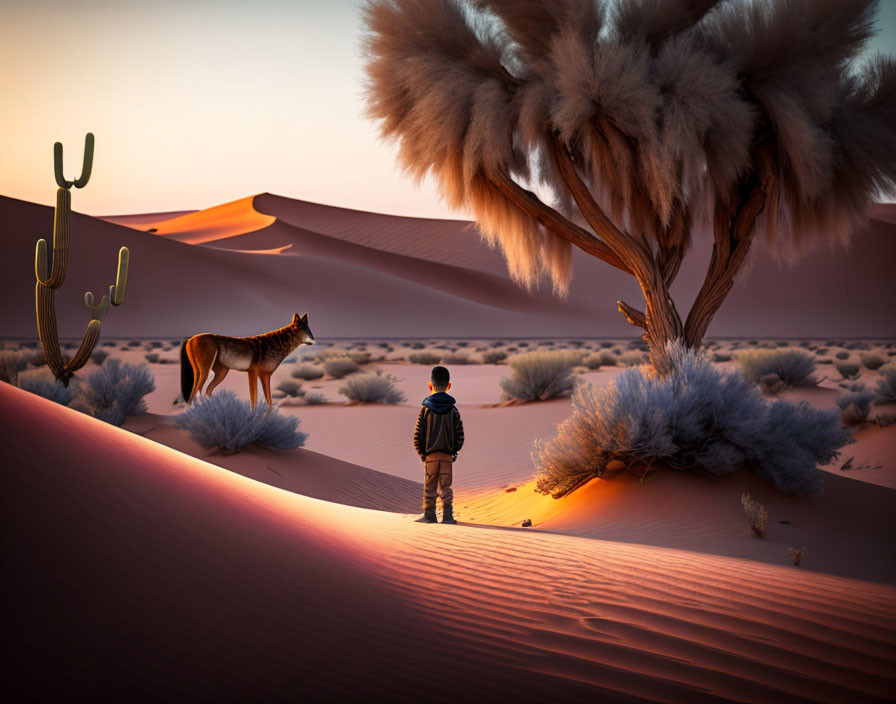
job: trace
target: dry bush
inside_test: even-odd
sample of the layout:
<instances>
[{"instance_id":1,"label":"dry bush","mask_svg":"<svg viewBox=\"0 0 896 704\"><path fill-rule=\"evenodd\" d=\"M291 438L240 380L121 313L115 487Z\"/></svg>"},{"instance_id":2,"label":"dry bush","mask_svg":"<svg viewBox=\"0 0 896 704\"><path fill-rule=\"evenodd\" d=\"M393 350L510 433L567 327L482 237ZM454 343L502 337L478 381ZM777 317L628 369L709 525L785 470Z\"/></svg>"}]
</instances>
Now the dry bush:
<instances>
[{"instance_id":1,"label":"dry bush","mask_svg":"<svg viewBox=\"0 0 896 704\"><path fill-rule=\"evenodd\" d=\"M285 416L263 404L258 405L252 410L248 401L239 399L232 391L220 391L210 396L200 396L182 413L175 417L175 426L185 430L205 448L218 447L222 453L229 454L239 452L250 444L276 451L283 451L303 446L308 435L297 430L299 419L292 415Z\"/></svg>"},{"instance_id":2,"label":"dry bush","mask_svg":"<svg viewBox=\"0 0 896 704\"><path fill-rule=\"evenodd\" d=\"M593 371L599 369L603 363L603 355L599 353L593 353L595 354L590 354L584 357L582 361L582 365Z\"/></svg>"},{"instance_id":3,"label":"dry bush","mask_svg":"<svg viewBox=\"0 0 896 704\"><path fill-rule=\"evenodd\" d=\"M631 351L622 353L619 357L619 363L623 366L631 367L643 365L649 363L648 355L642 352Z\"/></svg>"},{"instance_id":4,"label":"dry bush","mask_svg":"<svg viewBox=\"0 0 896 704\"><path fill-rule=\"evenodd\" d=\"M451 353L444 355L441 359L442 364L467 365L473 363L467 352L464 351L460 352Z\"/></svg>"},{"instance_id":5,"label":"dry bush","mask_svg":"<svg viewBox=\"0 0 896 704\"><path fill-rule=\"evenodd\" d=\"M293 380L284 380L278 384L276 388L288 397L295 398L303 396L305 394L302 390L302 384Z\"/></svg>"},{"instance_id":6,"label":"dry bush","mask_svg":"<svg viewBox=\"0 0 896 704\"><path fill-rule=\"evenodd\" d=\"M502 378L499 383L507 399L522 401L526 402L549 399L570 394L574 387L573 367L575 366L576 357L566 352L556 352L538 351L521 354L509 359L508 363L511 368L512 376L508 378Z\"/></svg>"},{"instance_id":7,"label":"dry bush","mask_svg":"<svg viewBox=\"0 0 896 704\"><path fill-rule=\"evenodd\" d=\"M506 360L508 356L506 352L498 350L490 350L492 351L487 351L482 354L483 363L496 365L500 364Z\"/></svg>"},{"instance_id":8,"label":"dry bush","mask_svg":"<svg viewBox=\"0 0 896 704\"><path fill-rule=\"evenodd\" d=\"M347 357L337 357L325 361L323 366L326 374L335 379L341 379L346 376L359 371L359 365Z\"/></svg>"},{"instance_id":9,"label":"dry bush","mask_svg":"<svg viewBox=\"0 0 896 704\"><path fill-rule=\"evenodd\" d=\"M839 372L844 379L853 380L857 379L859 376L861 371L859 365L851 362L835 362L834 365L835 369Z\"/></svg>"},{"instance_id":10,"label":"dry bush","mask_svg":"<svg viewBox=\"0 0 896 704\"><path fill-rule=\"evenodd\" d=\"M851 355L847 352L842 350L835 353L835 357L840 360L844 360L848 359Z\"/></svg>"},{"instance_id":11,"label":"dry bush","mask_svg":"<svg viewBox=\"0 0 896 704\"><path fill-rule=\"evenodd\" d=\"M738 353L737 360L740 368L745 377L754 384L758 384L763 376L770 374L775 374L785 386L814 386L818 384L818 380L813 376L816 366L816 360L814 356L802 350L796 349L757 349Z\"/></svg>"},{"instance_id":12,"label":"dry bush","mask_svg":"<svg viewBox=\"0 0 896 704\"><path fill-rule=\"evenodd\" d=\"M885 403L896 403L896 364L892 363L887 364L878 370L880 377L877 384L876 391L876 403L884 404Z\"/></svg>"},{"instance_id":13,"label":"dry bush","mask_svg":"<svg viewBox=\"0 0 896 704\"><path fill-rule=\"evenodd\" d=\"M805 547L798 548L792 547L788 547L788 552L792 560L794 566L800 566L802 557L805 553L806 549Z\"/></svg>"},{"instance_id":14,"label":"dry bush","mask_svg":"<svg viewBox=\"0 0 896 704\"><path fill-rule=\"evenodd\" d=\"M307 405L321 405L326 403L326 398L322 393L318 392L311 392L304 395L304 400Z\"/></svg>"},{"instance_id":15,"label":"dry bush","mask_svg":"<svg viewBox=\"0 0 896 704\"><path fill-rule=\"evenodd\" d=\"M727 362L732 359L732 355L725 353L715 352L712 357L713 362L719 363L723 362Z\"/></svg>"},{"instance_id":16,"label":"dry bush","mask_svg":"<svg viewBox=\"0 0 896 704\"><path fill-rule=\"evenodd\" d=\"M876 370L884 365L884 360L881 356L874 354L868 355L860 355L860 360L863 366L870 370Z\"/></svg>"},{"instance_id":17,"label":"dry bush","mask_svg":"<svg viewBox=\"0 0 896 704\"><path fill-rule=\"evenodd\" d=\"M368 364L371 360L371 353L364 351L351 351L347 355L349 359L357 365L361 365Z\"/></svg>"},{"instance_id":18,"label":"dry bush","mask_svg":"<svg viewBox=\"0 0 896 704\"><path fill-rule=\"evenodd\" d=\"M146 364L135 365L124 363L117 359L108 359L94 372L88 376L86 382L82 384L80 395L71 405L85 411L99 419L120 427L128 416L138 415L146 412L144 397L155 390L154 378Z\"/></svg>"},{"instance_id":19,"label":"dry bush","mask_svg":"<svg viewBox=\"0 0 896 704\"><path fill-rule=\"evenodd\" d=\"M409 361L414 364L433 365L438 364L442 358L441 354L430 351L425 351L421 352L417 352L409 354Z\"/></svg>"},{"instance_id":20,"label":"dry bush","mask_svg":"<svg viewBox=\"0 0 896 704\"><path fill-rule=\"evenodd\" d=\"M394 377L378 372L374 373L361 373L350 376L338 391L351 401L362 403L375 403L398 404L405 400L404 394L394 386Z\"/></svg>"},{"instance_id":21,"label":"dry bush","mask_svg":"<svg viewBox=\"0 0 896 704\"><path fill-rule=\"evenodd\" d=\"M90 354L90 359L98 366L102 365L105 360L109 357L109 353L104 350L100 349L96 349Z\"/></svg>"},{"instance_id":22,"label":"dry bush","mask_svg":"<svg viewBox=\"0 0 896 704\"><path fill-rule=\"evenodd\" d=\"M704 356L671 343L666 347L673 364L671 373L663 377L645 373L638 367L623 371L607 387L579 386L573 397L573 415L558 426L557 435L550 442L537 442L533 458L539 471L538 490L560 497L592 478L602 476L614 459L626 466L661 464L683 469L694 468L720 477L743 467L773 482L781 491L790 494L818 494L821 490L821 472L817 467L834 459L850 435L838 423L836 410L817 411L805 403L795 404L784 401L767 402L753 385L739 373L724 374Z\"/></svg>"},{"instance_id":23,"label":"dry bush","mask_svg":"<svg viewBox=\"0 0 896 704\"><path fill-rule=\"evenodd\" d=\"M853 426L864 424L866 422L871 409L871 405L876 396L874 392L865 390L858 389L849 392L840 396L836 399L836 403L840 410L840 418L844 425Z\"/></svg>"},{"instance_id":24,"label":"dry bush","mask_svg":"<svg viewBox=\"0 0 896 704\"><path fill-rule=\"evenodd\" d=\"M302 363L296 365L292 371L291 376L297 379L308 381L320 379L325 375L324 369L316 365L308 363Z\"/></svg>"},{"instance_id":25,"label":"dry bush","mask_svg":"<svg viewBox=\"0 0 896 704\"><path fill-rule=\"evenodd\" d=\"M768 515L765 507L752 499L748 493L742 494L741 502L744 510L749 519L750 527L753 532L757 537L762 538L766 535Z\"/></svg>"}]
</instances>

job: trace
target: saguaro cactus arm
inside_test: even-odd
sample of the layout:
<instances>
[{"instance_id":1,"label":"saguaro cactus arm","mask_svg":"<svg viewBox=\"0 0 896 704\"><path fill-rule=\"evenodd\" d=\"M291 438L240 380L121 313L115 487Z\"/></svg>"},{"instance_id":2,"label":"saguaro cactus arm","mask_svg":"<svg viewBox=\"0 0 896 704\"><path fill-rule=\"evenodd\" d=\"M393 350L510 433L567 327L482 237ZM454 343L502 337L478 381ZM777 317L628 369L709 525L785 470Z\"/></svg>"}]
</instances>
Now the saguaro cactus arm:
<instances>
[{"instance_id":1,"label":"saguaro cactus arm","mask_svg":"<svg viewBox=\"0 0 896 704\"><path fill-rule=\"evenodd\" d=\"M54 170L56 182L60 188L66 189L70 189L73 185L77 188L83 188L89 180L91 174L94 151L94 137L93 133L87 133L85 140L85 148L81 176L72 182L65 179L63 171L63 146L61 142L54 143Z\"/></svg>"},{"instance_id":2,"label":"saguaro cactus arm","mask_svg":"<svg viewBox=\"0 0 896 704\"><path fill-rule=\"evenodd\" d=\"M71 208L71 195L70 191L60 187L57 191L56 207L54 218L53 243L51 257L48 262L48 249L46 240L42 239L37 242L35 261L35 272L37 280L46 286L57 288L62 285L67 269Z\"/></svg>"},{"instance_id":3,"label":"saguaro cactus arm","mask_svg":"<svg viewBox=\"0 0 896 704\"><path fill-rule=\"evenodd\" d=\"M116 282L114 286L114 291L110 290L110 299L113 306L119 306L123 303L126 289L129 266L129 250L125 247L121 247L119 253L116 277Z\"/></svg>"}]
</instances>

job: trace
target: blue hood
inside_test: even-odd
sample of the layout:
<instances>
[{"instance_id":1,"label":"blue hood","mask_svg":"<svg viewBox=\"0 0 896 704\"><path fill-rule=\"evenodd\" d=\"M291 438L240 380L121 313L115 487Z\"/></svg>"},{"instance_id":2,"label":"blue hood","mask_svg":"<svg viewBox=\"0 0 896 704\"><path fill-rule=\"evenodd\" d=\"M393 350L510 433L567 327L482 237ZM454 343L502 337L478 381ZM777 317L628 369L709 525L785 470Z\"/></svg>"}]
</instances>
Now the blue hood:
<instances>
[{"instance_id":1,"label":"blue hood","mask_svg":"<svg viewBox=\"0 0 896 704\"><path fill-rule=\"evenodd\" d=\"M451 396L444 392L436 392L424 399L422 404L437 414L444 414L449 412L455 406L455 399Z\"/></svg>"}]
</instances>

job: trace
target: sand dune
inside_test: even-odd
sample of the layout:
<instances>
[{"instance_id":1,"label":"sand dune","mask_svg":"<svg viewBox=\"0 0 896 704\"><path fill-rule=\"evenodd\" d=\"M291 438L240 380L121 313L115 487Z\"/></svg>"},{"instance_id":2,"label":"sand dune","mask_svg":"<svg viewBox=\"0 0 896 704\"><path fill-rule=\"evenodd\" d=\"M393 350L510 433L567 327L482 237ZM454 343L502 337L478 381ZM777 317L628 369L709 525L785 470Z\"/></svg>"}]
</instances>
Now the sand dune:
<instances>
[{"instance_id":1,"label":"sand dune","mask_svg":"<svg viewBox=\"0 0 896 704\"><path fill-rule=\"evenodd\" d=\"M172 211L152 213L96 216L100 220L137 229L148 229L154 227L159 223L177 218L198 211L192 210L184 210L180 211Z\"/></svg>"},{"instance_id":2,"label":"sand dune","mask_svg":"<svg viewBox=\"0 0 896 704\"><path fill-rule=\"evenodd\" d=\"M247 479L0 383L4 464L3 560L7 593L10 690L41 699L73 694L96 701L135 697L231 700L290 696L449 701L465 698L524 701L796 701L875 701L893 693L896 632L893 587L738 559L523 530L418 525L403 516L317 501Z\"/></svg>"},{"instance_id":3,"label":"sand dune","mask_svg":"<svg viewBox=\"0 0 896 704\"><path fill-rule=\"evenodd\" d=\"M84 290L104 290L109 284L103 261L112 269L118 245L127 245L132 251L128 299L129 317L109 315L104 334L122 336L186 335L198 332L197 325L227 334L250 334L281 325L298 307L313 313L319 336L559 336L632 336L634 331L615 310L617 298L639 305L641 294L632 278L586 255L574 255L575 280L566 302L553 297L546 287L532 295L510 282L499 254L482 245L470 223L404 218L351 211L263 194L156 223L162 235L123 227L88 216L74 215L72 231L72 259L64 293L58 297L60 321L73 321L64 336L79 336L87 318L81 302ZM709 331L711 335L844 336L878 337L896 334L888 301L896 296L896 283L887 263L896 257L895 225L875 219L868 230L856 235L850 253L820 251L809 254L793 272L784 270L757 247L753 269L732 292ZM31 336L33 242L51 229L52 209L0 196L0 272L9 283L10 300L1 320L5 336ZM693 255L686 259L673 291L682 308L686 308L701 283L711 247L698 232ZM207 243L188 252L171 239ZM220 248L237 243L242 252L222 252ZM302 255L300 245L320 252L316 255Z\"/></svg>"}]
</instances>

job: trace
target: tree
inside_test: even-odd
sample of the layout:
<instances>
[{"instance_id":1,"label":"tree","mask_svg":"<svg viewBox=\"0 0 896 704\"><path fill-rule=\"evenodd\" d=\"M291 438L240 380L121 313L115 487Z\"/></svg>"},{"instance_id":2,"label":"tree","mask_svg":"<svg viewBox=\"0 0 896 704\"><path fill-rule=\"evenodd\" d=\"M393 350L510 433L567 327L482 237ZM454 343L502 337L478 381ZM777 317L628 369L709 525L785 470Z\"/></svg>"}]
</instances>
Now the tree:
<instances>
[{"instance_id":1,"label":"tree","mask_svg":"<svg viewBox=\"0 0 896 704\"><path fill-rule=\"evenodd\" d=\"M501 246L513 278L530 287L546 276L563 296L571 280L572 245L635 277L646 300L644 311L619 300L618 308L630 323L643 329L655 370L669 371L666 341L677 340L696 349L744 264L754 239L763 239L780 258L795 258L814 242L844 242L865 218L870 199L893 191L896 178L896 62L886 55L858 61L873 28L876 0L447 0L371 0L365 9L368 112L379 121L382 137L397 142L400 165L417 180L432 173L450 207L471 209L487 242ZM689 313L682 320L669 291L691 242L691 229L702 223L712 227L714 245L705 280Z\"/></svg>"}]
</instances>

